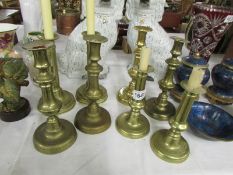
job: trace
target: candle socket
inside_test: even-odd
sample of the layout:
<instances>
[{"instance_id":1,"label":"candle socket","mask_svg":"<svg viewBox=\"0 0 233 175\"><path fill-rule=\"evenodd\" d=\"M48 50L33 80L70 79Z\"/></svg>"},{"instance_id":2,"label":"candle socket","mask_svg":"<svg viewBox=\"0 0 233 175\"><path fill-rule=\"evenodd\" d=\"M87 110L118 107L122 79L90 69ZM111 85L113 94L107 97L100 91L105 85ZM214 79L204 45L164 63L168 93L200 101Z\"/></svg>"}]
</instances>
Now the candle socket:
<instances>
[{"instance_id":1,"label":"candle socket","mask_svg":"<svg viewBox=\"0 0 233 175\"><path fill-rule=\"evenodd\" d=\"M135 26L134 29L138 31L138 35L137 44L136 42L137 47L134 52L135 56L134 57L134 61L132 66L128 71L128 73L132 79L127 87L124 87L119 90L117 96L118 101L123 104L125 105L129 105L129 100L131 99L133 91L135 88L135 86L137 78L137 74L140 61L141 57L141 50L146 44L146 36L148 32L152 31L153 30L149 27L141 26ZM150 70L150 67L149 68Z\"/></svg>"},{"instance_id":2,"label":"candle socket","mask_svg":"<svg viewBox=\"0 0 233 175\"><path fill-rule=\"evenodd\" d=\"M139 111L144 108L145 87L147 75L147 73L138 70L136 83L135 85L135 89L133 97L129 100L129 104L131 108L132 109L128 112L123 113L117 117L116 122L116 127L119 133L124 136L133 139L137 139L141 138L145 136L149 133L150 127L148 119L143 115Z\"/></svg>"},{"instance_id":3,"label":"candle socket","mask_svg":"<svg viewBox=\"0 0 233 175\"><path fill-rule=\"evenodd\" d=\"M97 134L103 132L109 128L111 124L111 120L109 112L105 109L99 106L97 102L103 95L103 91L101 91L99 83L99 75L102 70L103 70L102 66L98 64L98 62L101 58L100 53L101 44L105 42L107 42L107 38L103 36L99 35L87 35L86 34L85 39L89 44L89 60L90 62L86 67L88 78L86 94L89 103L87 107L85 107L78 111L76 115L74 123L76 127L77 128L81 131L88 134Z\"/></svg>"},{"instance_id":4,"label":"candle socket","mask_svg":"<svg viewBox=\"0 0 233 175\"><path fill-rule=\"evenodd\" d=\"M46 122L41 124L35 131L33 136L33 140L34 146L39 152L47 154L54 154L59 153L67 149L72 146L75 141L77 137L77 133L73 125L68 120L60 119L56 116L59 112L62 106L61 102L55 98L52 88L52 84L55 78L53 74L49 70L50 65L48 60L47 50L53 47L53 42L46 41L40 40L42 41L35 41L31 43L24 45L24 48L28 50L33 52L34 58L34 67L39 70L39 73L36 75L35 80L39 85L42 91L42 96L38 104L38 108L40 112L49 117Z\"/></svg>"},{"instance_id":5,"label":"candle socket","mask_svg":"<svg viewBox=\"0 0 233 175\"><path fill-rule=\"evenodd\" d=\"M89 104L89 101L87 96L88 84L89 81L91 81L87 79L86 83L82 85L77 89L76 94L76 100L81 103L85 104ZM101 96L97 101L97 103L102 103L106 101L108 96L107 91L102 85L99 85L99 87L98 91L101 91ZM88 40L87 42L86 36L95 36L93 35L87 35L87 32L86 31L82 33L83 37L83 38L86 42L87 46L87 64L88 66L91 62L90 61L90 44ZM99 32L95 32L95 35L100 35L100 33Z\"/></svg>"},{"instance_id":6,"label":"candle socket","mask_svg":"<svg viewBox=\"0 0 233 175\"><path fill-rule=\"evenodd\" d=\"M189 146L186 140L182 137L181 132L185 131L186 130L188 126L187 121L188 115L192 107L193 102L199 98L199 93L203 93L203 91L202 87L192 90L194 91L189 91L187 87L187 83L188 82L185 81L181 82L181 86L185 89L185 91L182 97L182 100L177 110L176 115L169 120L169 125L170 123L171 128L168 130L163 129L156 132L152 135L150 142L151 147L154 153L160 158L165 161L172 163L180 163L184 161L188 158L189 154Z\"/></svg>"},{"instance_id":7,"label":"candle socket","mask_svg":"<svg viewBox=\"0 0 233 175\"><path fill-rule=\"evenodd\" d=\"M47 50L47 55L48 53L50 67L49 70L53 75L55 78L53 82L52 83L52 89L55 96L61 103L62 101L62 106L59 112L60 114L63 113L70 111L75 105L76 102L74 97L71 93L67 91L62 89L60 86L59 76L58 71L57 61L56 54L56 48L54 40L50 40L54 44L49 48Z\"/></svg>"},{"instance_id":8,"label":"candle socket","mask_svg":"<svg viewBox=\"0 0 233 175\"><path fill-rule=\"evenodd\" d=\"M172 37L173 41L174 39L174 44L172 49L170 53L172 54L172 57L166 60L167 65L168 63L167 70L165 76L162 80L159 81L159 86L162 91L159 95L158 97L154 97L147 100L145 104L145 108L144 109L147 115L155 119L159 120L164 121L168 120L171 116L175 115L176 110L174 106L171 102L168 101L168 92L175 87L173 80L174 73L177 68L180 64L180 62L178 58L182 53L182 48L185 42L186 41L178 37Z\"/></svg>"}]
</instances>

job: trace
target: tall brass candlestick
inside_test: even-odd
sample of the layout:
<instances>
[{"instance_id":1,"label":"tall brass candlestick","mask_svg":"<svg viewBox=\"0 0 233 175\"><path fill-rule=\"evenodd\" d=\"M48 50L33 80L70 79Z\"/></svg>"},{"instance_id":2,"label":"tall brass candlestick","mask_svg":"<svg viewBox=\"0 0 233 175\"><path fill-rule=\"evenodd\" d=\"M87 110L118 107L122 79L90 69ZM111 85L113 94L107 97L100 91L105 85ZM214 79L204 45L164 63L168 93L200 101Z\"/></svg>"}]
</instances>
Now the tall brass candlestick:
<instances>
[{"instance_id":1,"label":"tall brass candlestick","mask_svg":"<svg viewBox=\"0 0 233 175\"><path fill-rule=\"evenodd\" d=\"M76 127L77 128L83 132L89 134L97 134L103 132L109 128L111 124L111 120L110 115L107 110L99 106L97 102L103 95L102 96L102 91L100 90L99 79L99 75L102 70L103 70L102 66L98 64L98 62L101 58L100 53L101 44L107 41L107 38L103 36L97 35L87 35L83 38L90 44L89 50L90 48L89 57L90 62L86 67L86 68L88 75L88 84L86 93L89 103L90 104L77 112L74 123Z\"/></svg>"},{"instance_id":2,"label":"tall brass candlestick","mask_svg":"<svg viewBox=\"0 0 233 175\"><path fill-rule=\"evenodd\" d=\"M135 26L134 29L138 31L138 35L137 44L136 42L137 47L134 52L135 56L134 61L132 66L128 71L129 74L132 80L131 81L127 87L124 87L119 90L117 96L118 101L123 104L128 105L129 105L129 100L131 99L134 88L135 90L135 85L137 78L137 74L138 68L140 61L140 56L142 47L146 45L146 36L148 32L152 31L153 30L149 27L141 26Z\"/></svg>"},{"instance_id":3,"label":"tall brass candlestick","mask_svg":"<svg viewBox=\"0 0 233 175\"><path fill-rule=\"evenodd\" d=\"M124 136L132 139L136 139L141 138L148 134L150 129L150 127L149 122L146 117L141 114L140 111L144 106L145 88L147 73L140 71L138 71L137 75L137 79L134 92L133 91L133 96L134 97L129 100L129 104L131 108L131 110L132 111L123 113L119 116L118 117L116 121L116 127L119 133Z\"/></svg>"},{"instance_id":4,"label":"tall brass candlestick","mask_svg":"<svg viewBox=\"0 0 233 175\"><path fill-rule=\"evenodd\" d=\"M186 140L182 137L181 132L185 131L188 127L187 122L187 118L190 111L192 107L193 101L198 100L199 94L199 93L203 93L205 91L201 87L193 90L189 90L189 88L187 88L187 82L182 82L181 84L182 86L185 90L184 94L183 94L181 103L178 108L176 114L173 118L170 119L169 123L171 127L168 131L164 129L158 131L153 134L150 141L151 147L154 153L160 158L168 162L175 163L180 163L184 161L188 158L189 154L189 146Z\"/></svg>"},{"instance_id":5,"label":"tall brass candlestick","mask_svg":"<svg viewBox=\"0 0 233 175\"><path fill-rule=\"evenodd\" d=\"M39 70L38 76L36 74L35 80L39 85L42 91L42 96L38 104L39 111L48 116L47 121L39 126L36 130L33 136L33 142L36 149L40 152L47 154L53 154L61 152L67 149L72 146L75 141L77 137L77 133L73 125L68 121L63 119L59 119L56 115L57 115L62 106L61 102L55 98L52 88L52 83L54 80L54 76L49 70L49 63L48 59L47 50L53 47L53 42L45 41L35 41L29 44L25 45L24 44L24 48L28 50L33 52L34 58L34 67Z\"/></svg>"},{"instance_id":6,"label":"tall brass candlestick","mask_svg":"<svg viewBox=\"0 0 233 175\"><path fill-rule=\"evenodd\" d=\"M89 80L87 80L87 82L79 87L76 92L76 97L77 101L84 104L88 104L89 103L87 95L88 85ZM99 85L99 90L100 90L102 95L97 101L97 103L102 103L107 100L108 95L107 94L107 90L101 85ZM92 35L87 35L87 32L86 31L82 33L83 37L83 38L86 42L87 46L87 65L91 64L90 63L90 45L89 41L86 40L86 36L94 36ZM95 35L100 35L100 33L99 32L95 32Z\"/></svg>"},{"instance_id":7,"label":"tall brass candlestick","mask_svg":"<svg viewBox=\"0 0 233 175\"><path fill-rule=\"evenodd\" d=\"M56 47L54 42L53 41L53 46L47 49L47 53L49 58L49 64L51 65L49 69L55 78L55 79L52 84L52 88L55 96L61 103L62 101L62 106L59 112L60 113L64 113L70 110L74 107L76 102L74 97L70 92L63 90L60 86L59 76L58 71L57 61L56 54Z\"/></svg>"},{"instance_id":8,"label":"tall brass candlestick","mask_svg":"<svg viewBox=\"0 0 233 175\"><path fill-rule=\"evenodd\" d=\"M176 111L174 105L170 102L168 100L168 91L174 88L175 86L173 81L173 77L174 73L178 66L179 66L180 62L177 58L182 54L182 48L185 41L183 39L176 37L172 37L173 40L174 38L174 43L173 47L171 51L172 57L166 60L166 62L168 65L166 73L164 79L160 80L159 82L159 86L162 91L156 99L156 97L148 99L145 104L145 112L151 117L158 120L167 120L172 116L174 115Z\"/></svg>"}]
</instances>

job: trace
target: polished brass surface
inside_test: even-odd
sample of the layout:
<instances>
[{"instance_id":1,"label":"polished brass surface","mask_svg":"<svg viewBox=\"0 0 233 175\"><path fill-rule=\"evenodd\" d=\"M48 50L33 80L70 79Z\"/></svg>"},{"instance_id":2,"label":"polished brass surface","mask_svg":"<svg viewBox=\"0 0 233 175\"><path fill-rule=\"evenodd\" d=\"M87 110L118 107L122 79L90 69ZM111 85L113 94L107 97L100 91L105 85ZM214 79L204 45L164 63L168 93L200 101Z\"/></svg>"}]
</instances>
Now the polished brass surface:
<instances>
[{"instance_id":1,"label":"polished brass surface","mask_svg":"<svg viewBox=\"0 0 233 175\"><path fill-rule=\"evenodd\" d=\"M102 66L98 64L98 62L101 58L100 53L101 44L107 41L107 38L103 36L99 35L85 35L84 38L89 44L89 53L86 55L89 55L88 60L89 64L87 64L86 68L88 76L88 79L86 85L87 90L86 91L86 97L88 98L88 102L89 102L88 106L79 110L77 114L76 115L74 123L76 127L77 128L81 131L88 134L97 134L103 132L109 128L111 124L111 120L109 112L105 109L99 106L100 105L96 102L103 96L102 92L103 93L100 89L99 80L99 75L102 70L103 70Z\"/></svg>"},{"instance_id":2,"label":"polished brass surface","mask_svg":"<svg viewBox=\"0 0 233 175\"><path fill-rule=\"evenodd\" d=\"M172 97L175 101L180 102L182 98L183 90L179 90L182 88L179 87L179 83L178 85L177 83L173 89L171 89L170 93Z\"/></svg>"},{"instance_id":3,"label":"polished brass surface","mask_svg":"<svg viewBox=\"0 0 233 175\"><path fill-rule=\"evenodd\" d=\"M74 107L76 102L74 96L70 92L63 90L60 86L59 76L58 71L57 63L56 52L56 47L54 41L53 44L48 50L47 48L47 52L49 59L49 64L51 65L50 67L50 71L53 75L55 78L55 79L52 84L53 91L55 96L58 100L62 102L62 106L59 112L60 113L64 113L69 111Z\"/></svg>"},{"instance_id":4,"label":"polished brass surface","mask_svg":"<svg viewBox=\"0 0 233 175\"><path fill-rule=\"evenodd\" d=\"M148 32L152 31L153 30L149 27L145 26L135 26L134 29L138 31L138 35L137 44L136 42L137 47L134 52L135 56L134 57L134 61L132 66L128 71L128 73L132 79L127 87L124 87L119 90L117 96L118 101L123 104L125 105L129 105L129 100L131 99L133 90L135 89L135 85L137 77L137 72L140 61L141 55L141 50L146 44L146 36Z\"/></svg>"},{"instance_id":5,"label":"polished brass surface","mask_svg":"<svg viewBox=\"0 0 233 175\"><path fill-rule=\"evenodd\" d=\"M59 153L67 149L72 146L75 141L77 137L77 133L74 127L70 122L66 120L60 119L56 116L61 108L62 104L59 100L55 98L52 87L53 82L55 77L49 70L49 59L47 51L51 47L53 47L53 43L48 41L35 41L24 46L28 50L33 52L34 58L34 67L39 70L39 72L35 79L36 83L38 83L42 91L42 96L39 102L38 107L39 111L48 116L47 121L39 126L35 131L33 138L33 142L35 147L39 152L47 154L52 154Z\"/></svg>"},{"instance_id":6,"label":"polished brass surface","mask_svg":"<svg viewBox=\"0 0 233 175\"><path fill-rule=\"evenodd\" d=\"M179 134L178 133L171 130L167 130L163 129L165 130L160 130L155 133L152 135L150 144L153 151L158 157L165 161L172 163L181 163L187 159L189 155L190 149L189 151L189 146L186 140L181 136L176 138Z\"/></svg>"},{"instance_id":7,"label":"polished brass surface","mask_svg":"<svg viewBox=\"0 0 233 175\"><path fill-rule=\"evenodd\" d=\"M55 116L49 116L46 123L41 124L36 130L33 136L33 142L35 147L39 152L47 154L54 154L59 153L64 151L73 145L77 138L77 133L73 125L68 121L63 119L59 119Z\"/></svg>"},{"instance_id":8,"label":"polished brass surface","mask_svg":"<svg viewBox=\"0 0 233 175\"><path fill-rule=\"evenodd\" d=\"M85 104L89 104L88 98L86 94L87 94L88 86L88 81L90 80L87 80L85 84L82 85L77 89L76 94L76 100L81 103ZM107 91L102 85L99 85L99 92L100 90L102 95L97 101L97 103L102 103L106 101L108 96ZM86 31L82 33L83 37L83 38L86 42L87 46L87 65L90 64L89 54L90 52L90 45L89 41L86 40L87 33ZM100 35L100 33L99 32L95 32L95 35Z\"/></svg>"},{"instance_id":9,"label":"polished brass surface","mask_svg":"<svg viewBox=\"0 0 233 175\"><path fill-rule=\"evenodd\" d=\"M131 67L128 71L128 72L131 78L132 79L127 87L124 87L119 90L117 96L118 101L125 105L129 105L129 100L131 99L134 88L135 90L135 85L137 77L137 73L138 67L136 66Z\"/></svg>"},{"instance_id":10,"label":"polished brass surface","mask_svg":"<svg viewBox=\"0 0 233 175\"><path fill-rule=\"evenodd\" d=\"M191 91L187 88L187 84L186 82L182 82L182 86L185 90L184 94L183 94L181 103L178 108L175 116L170 119L169 123L171 127L169 130L160 130L154 133L151 138L150 144L153 151L159 158L168 162L175 163L180 163L184 161L188 158L189 154L189 146L186 140L181 136L181 132L185 131L188 127L187 122L187 118L190 111L192 107L193 101L198 100L199 94L200 93L204 93L202 92L202 88L195 89Z\"/></svg>"},{"instance_id":11,"label":"polished brass surface","mask_svg":"<svg viewBox=\"0 0 233 175\"><path fill-rule=\"evenodd\" d=\"M79 111L78 112L75 119L75 126L81 131L88 134L96 134L101 133L108 129L109 128L111 124L111 120L109 112L105 109L101 107L99 107L98 103L92 103L87 106L88 107L83 108Z\"/></svg>"},{"instance_id":12,"label":"polished brass surface","mask_svg":"<svg viewBox=\"0 0 233 175\"><path fill-rule=\"evenodd\" d=\"M159 120L164 121L168 120L171 116L175 115L176 110L175 109L174 105L170 102L168 100L168 91L169 91L174 88L173 76L175 71L180 64L180 62L178 58L182 53L182 48L185 42L186 41L178 37L172 37L173 40L174 38L174 43L173 47L171 51L172 57L166 60L166 62L168 65L167 70L165 76L162 80L159 81L159 86L162 91L157 98L151 98L146 101L144 110L147 114L148 115L153 118Z\"/></svg>"},{"instance_id":13,"label":"polished brass surface","mask_svg":"<svg viewBox=\"0 0 233 175\"><path fill-rule=\"evenodd\" d=\"M140 113L140 110L143 109L144 105L144 96L143 99L137 99L134 97L130 99L129 104L131 108L132 109L128 112L123 113L117 117L116 122L116 127L119 133L124 136L133 139L137 139L141 138L145 136L149 133L150 127L148 119ZM146 79L148 74L140 71L138 71L136 84L135 85L135 90L141 92L145 90Z\"/></svg>"},{"instance_id":14,"label":"polished brass surface","mask_svg":"<svg viewBox=\"0 0 233 175\"><path fill-rule=\"evenodd\" d=\"M88 98L86 95L87 94L88 86L88 82L85 82L87 83L82 85L77 89L76 94L76 100L81 103L83 104L87 104L89 103ZM107 100L108 96L106 88L101 85L99 85L99 90L100 90L102 95L98 101L97 99L97 103L100 103L98 104L105 102Z\"/></svg>"},{"instance_id":15,"label":"polished brass surface","mask_svg":"<svg viewBox=\"0 0 233 175\"><path fill-rule=\"evenodd\" d=\"M138 36L136 44L137 47L134 52L135 56L134 62L133 65L135 66L139 66L140 61L141 57L141 51L142 47L146 46L146 37L147 33L153 31L151 30L153 29L148 26L135 26L134 29L138 31Z\"/></svg>"}]
</instances>

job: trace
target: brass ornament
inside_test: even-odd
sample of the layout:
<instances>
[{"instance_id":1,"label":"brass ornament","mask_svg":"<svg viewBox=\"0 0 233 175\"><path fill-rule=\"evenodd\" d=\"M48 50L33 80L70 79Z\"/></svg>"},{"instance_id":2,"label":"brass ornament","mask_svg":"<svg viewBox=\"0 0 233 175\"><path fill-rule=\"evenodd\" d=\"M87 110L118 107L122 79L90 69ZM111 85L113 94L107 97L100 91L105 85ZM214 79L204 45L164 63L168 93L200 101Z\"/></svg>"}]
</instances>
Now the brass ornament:
<instances>
[{"instance_id":1,"label":"brass ornament","mask_svg":"<svg viewBox=\"0 0 233 175\"><path fill-rule=\"evenodd\" d=\"M50 66L49 70L53 75L55 78L53 82L52 81L52 86L53 92L56 98L61 102L62 102L62 106L59 112L59 114L64 113L69 111L75 106L76 102L74 97L73 94L67 91L62 89L60 86L59 76L58 71L57 61L56 54L56 47L54 42L53 40L53 45L49 48L47 49L47 53L49 58L49 62Z\"/></svg>"},{"instance_id":2,"label":"brass ornament","mask_svg":"<svg viewBox=\"0 0 233 175\"><path fill-rule=\"evenodd\" d=\"M166 62L168 65L166 73L163 79L159 81L159 86L162 91L159 95L158 97L154 97L147 100L146 101L145 105L145 109L144 109L147 115L155 119L159 120L164 121L168 120L171 116L175 115L176 110L174 106L171 102L168 101L168 92L175 87L173 80L174 73L177 68L180 64L180 62L178 58L182 53L182 48L185 42L186 41L178 37L172 37L173 41L174 39L174 44L172 49L170 53L172 54L172 57L166 60Z\"/></svg>"},{"instance_id":3,"label":"brass ornament","mask_svg":"<svg viewBox=\"0 0 233 175\"><path fill-rule=\"evenodd\" d=\"M87 79L86 83L82 85L77 89L76 94L76 100L81 103L85 104L89 104L88 98L86 94L87 94L88 86L90 80ZM102 85L99 85L99 92L100 90L102 95L97 101L97 103L102 103L106 101L108 96L107 91ZM86 36L88 36L86 31L82 33L83 37L83 38L86 42L87 46L87 65L90 64L90 45L89 41L86 40ZM95 35L100 35L100 33L99 32L95 32Z\"/></svg>"},{"instance_id":4,"label":"brass ornament","mask_svg":"<svg viewBox=\"0 0 233 175\"><path fill-rule=\"evenodd\" d=\"M145 88L147 73L140 71L138 71L137 76L137 80L135 86L134 96L129 100L129 104L131 108L131 111L120 114L116 120L116 127L119 133L124 136L133 139L137 139L141 138L145 136L149 133L150 127L148 119L143 115L139 112L144 106Z\"/></svg>"},{"instance_id":5,"label":"brass ornament","mask_svg":"<svg viewBox=\"0 0 233 175\"><path fill-rule=\"evenodd\" d=\"M188 158L190 152L189 147L189 146L186 140L182 137L181 132L186 131L188 126L187 122L187 118L190 111L192 107L193 102L199 98L199 94L204 92L204 91L201 86L199 89L190 90L186 87L187 85L187 81L184 81L180 83L185 90L185 91L182 97L182 100L177 110L176 115L169 120L169 125L170 123L171 128L168 130L163 129L156 132L152 135L150 142L151 148L156 155L163 160L172 163L180 163L184 161Z\"/></svg>"},{"instance_id":6,"label":"brass ornament","mask_svg":"<svg viewBox=\"0 0 233 175\"><path fill-rule=\"evenodd\" d=\"M141 51L142 47L146 45L146 37L147 33L152 31L152 28L145 26L135 26L134 29L138 31L138 35L137 44L136 42L137 47L134 52L135 56L134 61L132 66L128 71L128 73L132 79L127 87L124 87L119 90L117 96L118 101L123 104L128 106L129 104L129 100L131 99L133 91L135 88L135 86L137 78L137 72L141 57ZM151 69L150 67L149 65L149 69Z\"/></svg>"},{"instance_id":7,"label":"brass ornament","mask_svg":"<svg viewBox=\"0 0 233 175\"><path fill-rule=\"evenodd\" d=\"M101 44L107 42L107 38L103 36L99 35L87 35L83 38L89 43L89 56L88 58L90 62L86 67L87 72L88 76L88 80L86 94L89 103L87 107L85 107L78 111L76 115L74 123L76 127L77 128L81 131L88 134L97 134L103 132L109 128L111 124L111 120L109 112L105 109L99 106L100 105L96 102L102 97L103 97L103 91L100 90L99 79L99 75L102 70L103 70L102 66L98 64L98 62L101 58L100 53Z\"/></svg>"},{"instance_id":8,"label":"brass ornament","mask_svg":"<svg viewBox=\"0 0 233 175\"><path fill-rule=\"evenodd\" d=\"M42 91L42 96L38 103L38 107L39 111L48 117L47 121L39 126L35 131L33 136L33 140L34 146L39 152L47 154L54 154L59 153L67 149L75 143L77 137L77 133L73 125L68 120L60 119L56 116L61 108L62 104L59 100L55 98L52 88L52 84L55 78L53 74L49 70L49 66L50 66L48 57L47 50L53 47L53 42L41 40L39 41L35 41L31 43L24 45L24 48L28 50L33 52L34 58L34 67L40 71L35 78L35 82L38 83Z\"/></svg>"}]
</instances>

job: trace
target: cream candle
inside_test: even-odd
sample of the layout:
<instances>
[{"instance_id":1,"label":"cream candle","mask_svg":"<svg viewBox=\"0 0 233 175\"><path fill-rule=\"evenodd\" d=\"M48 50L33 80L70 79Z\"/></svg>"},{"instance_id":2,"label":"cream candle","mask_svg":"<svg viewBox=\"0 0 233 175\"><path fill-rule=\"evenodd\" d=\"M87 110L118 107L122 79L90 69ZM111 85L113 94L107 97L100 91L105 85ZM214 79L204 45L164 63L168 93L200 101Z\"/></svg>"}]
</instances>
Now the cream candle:
<instances>
[{"instance_id":1,"label":"cream candle","mask_svg":"<svg viewBox=\"0 0 233 175\"><path fill-rule=\"evenodd\" d=\"M149 61L150 56L151 58L151 49L146 47L142 47L141 53L141 57L139 67L140 70L144 72L147 72Z\"/></svg>"},{"instance_id":2,"label":"cream candle","mask_svg":"<svg viewBox=\"0 0 233 175\"><path fill-rule=\"evenodd\" d=\"M187 86L188 89L191 90L198 88L202 86L201 83L203 79L204 73L205 73L204 70L198 67L194 67L188 81Z\"/></svg>"},{"instance_id":3,"label":"cream candle","mask_svg":"<svg viewBox=\"0 0 233 175\"><path fill-rule=\"evenodd\" d=\"M45 39L49 40L54 39L53 26L52 20L51 5L51 0L41 0L41 10L43 22L44 34Z\"/></svg>"},{"instance_id":4,"label":"cream candle","mask_svg":"<svg viewBox=\"0 0 233 175\"><path fill-rule=\"evenodd\" d=\"M90 35L94 35L95 33L95 0L86 0L86 13L87 19L86 17L87 29L87 34Z\"/></svg>"}]
</instances>

